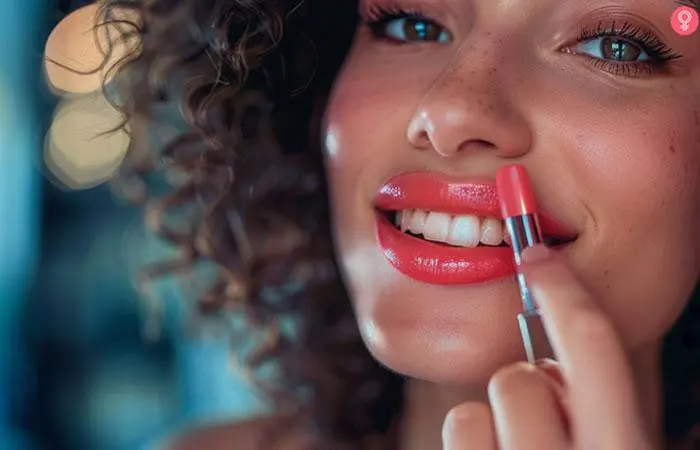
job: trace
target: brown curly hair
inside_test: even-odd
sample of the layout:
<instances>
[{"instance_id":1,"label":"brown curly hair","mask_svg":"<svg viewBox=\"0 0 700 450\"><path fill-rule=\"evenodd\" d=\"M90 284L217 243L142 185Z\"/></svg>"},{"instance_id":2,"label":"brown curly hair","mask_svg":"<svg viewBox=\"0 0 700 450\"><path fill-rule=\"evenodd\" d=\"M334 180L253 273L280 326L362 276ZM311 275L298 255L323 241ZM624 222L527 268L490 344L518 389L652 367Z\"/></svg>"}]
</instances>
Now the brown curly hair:
<instances>
[{"instance_id":1,"label":"brown curly hair","mask_svg":"<svg viewBox=\"0 0 700 450\"><path fill-rule=\"evenodd\" d=\"M268 339L247 359L257 384L275 409L294 412L294 426L310 425L320 448L337 448L342 443L351 448L368 448L371 440L385 437L402 410L403 378L378 365L363 345L333 255L326 190L319 139L319 111L350 46L358 20L355 1L301 0L107 0L102 10L102 21L120 26L125 40L137 35L139 48L117 64L110 87L115 87L117 106L125 113L127 127L151 128L164 121L163 107L178 107L188 126L162 148L145 156L136 150L145 146L135 139L122 175L129 185L155 176L170 183L165 195L148 196L147 219L154 231L180 249L181 259L153 268L149 277L187 270L200 263L214 262L218 276L197 301L202 313L240 312L256 330L264 330ZM700 328L698 292L667 340L664 355L664 374L667 393L666 430L671 441L688 435L700 418L695 378L700 372Z\"/></svg>"}]
</instances>

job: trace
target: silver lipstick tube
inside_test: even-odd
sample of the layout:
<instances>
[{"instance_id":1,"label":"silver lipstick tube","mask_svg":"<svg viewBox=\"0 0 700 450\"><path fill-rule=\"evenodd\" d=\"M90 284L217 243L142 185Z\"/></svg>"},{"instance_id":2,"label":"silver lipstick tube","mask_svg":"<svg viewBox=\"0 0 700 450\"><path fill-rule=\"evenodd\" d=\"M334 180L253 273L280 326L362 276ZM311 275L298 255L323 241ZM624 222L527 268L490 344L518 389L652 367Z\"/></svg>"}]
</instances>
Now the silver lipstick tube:
<instances>
[{"instance_id":1,"label":"silver lipstick tube","mask_svg":"<svg viewBox=\"0 0 700 450\"><path fill-rule=\"evenodd\" d=\"M532 294L527 285L524 275L517 269L517 281L524 307L524 311L517 316L522 339L528 361L533 363L542 358L554 359L554 353L548 339L538 310ZM516 266L520 266L522 262L522 254L525 249L544 242L538 218L534 213L520 216L506 217L505 222L514 254Z\"/></svg>"}]
</instances>

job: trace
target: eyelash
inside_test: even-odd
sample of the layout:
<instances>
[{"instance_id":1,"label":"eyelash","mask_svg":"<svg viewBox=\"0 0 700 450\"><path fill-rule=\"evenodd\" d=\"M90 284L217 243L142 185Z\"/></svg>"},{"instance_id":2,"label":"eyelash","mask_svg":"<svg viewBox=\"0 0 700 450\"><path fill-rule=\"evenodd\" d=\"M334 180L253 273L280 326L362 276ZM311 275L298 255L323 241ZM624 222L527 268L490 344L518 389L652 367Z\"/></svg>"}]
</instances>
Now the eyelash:
<instances>
[{"instance_id":1,"label":"eyelash","mask_svg":"<svg viewBox=\"0 0 700 450\"><path fill-rule=\"evenodd\" d=\"M652 74L666 71L670 62L683 56L669 47L654 34L628 22L624 22L620 25L614 21L608 27L601 21L595 28L581 27L577 41L566 47L568 48L577 43L584 42L599 38L616 38L637 46L650 57L650 61L624 62L619 62L591 57L584 54L596 68L601 68L615 75L633 77L641 73Z\"/></svg>"},{"instance_id":2,"label":"eyelash","mask_svg":"<svg viewBox=\"0 0 700 450\"><path fill-rule=\"evenodd\" d=\"M430 21L419 7L408 8L395 6L385 7L386 6L371 5L361 12L362 19L369 24L372 25L378 22L383 22L400 18L411 17L415 17L422 18Z\"/></svg>"},{"instance_id":3,"label":"eyelash","mask_svg":"<svg viewBox=\"0 0 700 450\"><path fill-rule=\"evenodd\" d=\"M382 28L386 26L389 22L400 19L420 19L435 25L439 27L443 28L440 24L426 16L420 8L409 8L391 7L389 8L377 6L370 6L367 10L362 13L363 20L377 38L387 39L381 33ZM391 42L400 43L396 41Z\"/></svg>"},{"instance_id":4,"label":"eyelash","mask_svg":"<svg viewBox=\"0 0 700 450\"><path fill-rule=\"evenodd\" d=\"M679 59L683 56L674 51L652 33L625 21L620 25L613 21L608 27L601 21L595 28L581 27L577 40L571 43L562 51L580 56L586 57L596 68L605 70L615 75L633 77L642 74L664 73L667 69L669 62ZM637 46L649 56L650 61L622 62L597 58L567 50L579 43L606 37L611 38L616 38ZM406 43L389 39L382 35L383 29L391 21L408 18L424 20L438 27L443 28L439 23L429 18L418 8L407 8L393 7L389 8L373 6L364 11L363 20L377 39L387 39L396 44L400 45Z\"/></svg>"}]
</instances>

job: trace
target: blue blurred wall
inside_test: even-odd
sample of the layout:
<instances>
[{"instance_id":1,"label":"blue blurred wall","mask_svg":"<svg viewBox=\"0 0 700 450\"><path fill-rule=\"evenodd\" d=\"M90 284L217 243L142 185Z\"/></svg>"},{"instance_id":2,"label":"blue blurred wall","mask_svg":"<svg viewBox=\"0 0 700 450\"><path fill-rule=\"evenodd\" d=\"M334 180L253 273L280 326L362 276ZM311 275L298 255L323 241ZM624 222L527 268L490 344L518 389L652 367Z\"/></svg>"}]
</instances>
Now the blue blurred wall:
<instances>
[{"instance_id":1,"label":"blue blurred wall","mask_svg":"<svg viewBox=\"0 0 700 450\"><path fill-rule=\"evenodd\" d=\"M25 297L34 260L37 225L38 178L34 159L40 142L37 121L36 81L40 60L36 55L37 42L41 25L36 19L42 17L41 0L11 0L0 2L0 40L3 44L3 50L0 54L0 448L6 449L25 448L21 437L11 423L11 411L31 386L31 378L24 371L23 352L18 340L18 316L22 300Z\"/></svg>"}]
</instances>

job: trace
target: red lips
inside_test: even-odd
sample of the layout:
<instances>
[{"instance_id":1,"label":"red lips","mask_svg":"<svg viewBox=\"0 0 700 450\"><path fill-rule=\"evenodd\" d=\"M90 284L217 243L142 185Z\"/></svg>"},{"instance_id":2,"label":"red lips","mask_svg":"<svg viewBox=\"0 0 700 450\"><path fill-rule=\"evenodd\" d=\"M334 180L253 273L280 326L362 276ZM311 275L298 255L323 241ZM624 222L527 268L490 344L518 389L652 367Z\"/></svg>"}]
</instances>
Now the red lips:
<instances>
[{"instance_id":1,"label":"red lips","mask_svg":"<svg viewBox=\"0 0 700 450\"><path fill-rule=\"evenodd\" d=\"M398 230L389 220L385 212L416 209L444 212L456 215L475 215L502 219L496 186L492 181L483 179L468 181L427 172L411 172L394 177L380 188L375 203L378 212L376 216L376 227L379 244L387 259L397 270L416 280L432 284L467 284L483 282L515 274L512 250L508 247L497 247L483 246L474 248L458 247L432 242L415 237ZM540 212L540 220L545 236L570 237L571 233L551 219L546 212Z\"/></svg>"},{"instance_id":2,"label":"red lips","mask_svg":"<svg viewBox=\"0 0 700 450\"><path fill-rule=\"evenodd\" d=\"M413 172L394 177L381 187L375 201L377 208L386 211L394 211L408 209L421 209L448 213L456 215L461 214L470 214L497 218L501 218L498 199L498 194L494 183L487 181L474 181L467 183L462 180L452 179L432 173L424 172Z\"/></svg>"}]
</instances>

